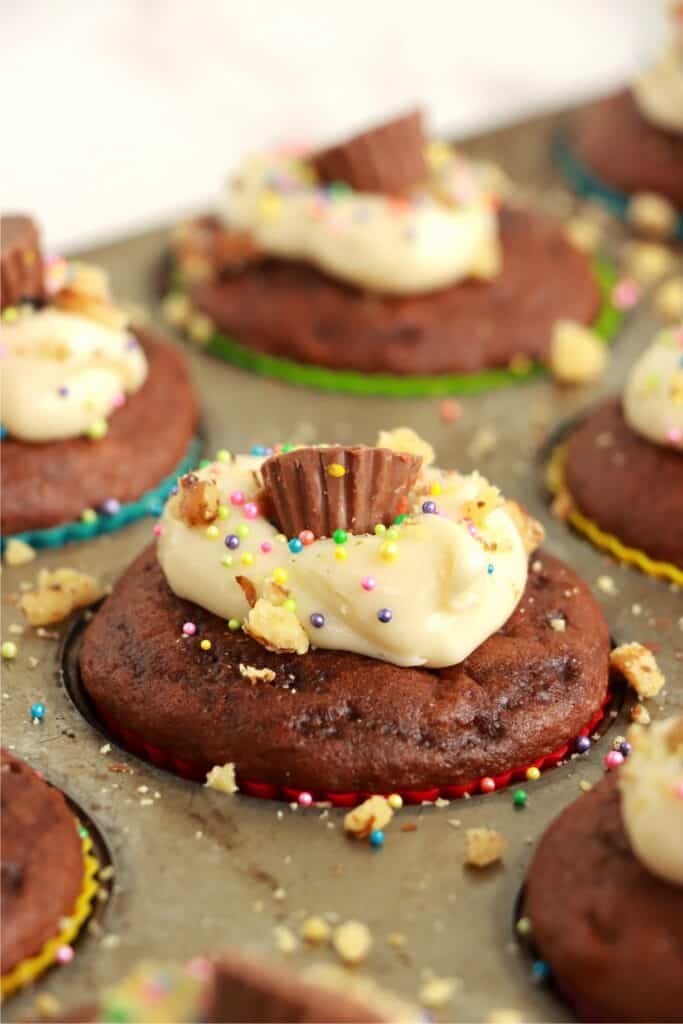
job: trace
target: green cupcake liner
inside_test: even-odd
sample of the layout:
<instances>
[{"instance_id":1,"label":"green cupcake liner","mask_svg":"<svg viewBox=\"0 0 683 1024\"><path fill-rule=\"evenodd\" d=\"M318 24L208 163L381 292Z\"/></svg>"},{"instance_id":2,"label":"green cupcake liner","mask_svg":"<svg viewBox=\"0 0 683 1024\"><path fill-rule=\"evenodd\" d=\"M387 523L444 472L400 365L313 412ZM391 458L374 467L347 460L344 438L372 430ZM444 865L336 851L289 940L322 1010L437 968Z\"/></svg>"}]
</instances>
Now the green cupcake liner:
<instances>
[{"instance_id":1,"label":"green cupcake liner","mask_svg":"<svg viewBox=\"0 0 683 1024\"><path fill-rule=\"evenodd\" d=\"M619 191L608 185L595 175L580 159L572 147L567 134L561 134L556 137L554 147L556 160L564 176L573 190L580 195L590 199L596 199L609 209L612 214L625 221L628 219L628 207L631 197L627 194ZM676 238L683 239L683 212L679 214L675 234Z\"/></svg>"},{"instance_id":2,"label":"green cupcake liner","mask_svg":"<svg viewBox=\"0 0 683 1024\"><path fill-rule=\"evenodd\" d=\"M305 364L259 352L249 348L234 338L215 330L201 345L206 351L236 366L260 375L285 381L291 384L313 387L321 390L343 392L361 395L402 397L436 397L450 395L471 395L531 381L547 375L547 370L539 363L533 363L527 368L516 370L508 368L491 369L473 373L406 376L387 374L368 374L352 370L336 370L317 365ZM617 279L616 269L606 261L595 260L594 270L601 294L601 306L596 320L591 326L606 343L612 341L621 326L622 314L612 302L611 292Z\"/></svg>"},{"instance_id":3,"label":"green cupcake liner","mask_svg":"<svg viewBox=\"0 0 683 1024\"><path fill-rule=\"evenodd\" d=\"M72 542L82 542L103 534L111 533L143 517L158 515L178 477L196 467L202 446L199 438L193 438L185 454L171 474L164 478L158 486L145 492L137 501L122 504L118 512L112 515L97 513L93 522L80 520L69 522L45 529L25 531L0 538L0 551L3 551L10 540L21 540L35 548L57 548Z\"/></svg>"}]
</instances>

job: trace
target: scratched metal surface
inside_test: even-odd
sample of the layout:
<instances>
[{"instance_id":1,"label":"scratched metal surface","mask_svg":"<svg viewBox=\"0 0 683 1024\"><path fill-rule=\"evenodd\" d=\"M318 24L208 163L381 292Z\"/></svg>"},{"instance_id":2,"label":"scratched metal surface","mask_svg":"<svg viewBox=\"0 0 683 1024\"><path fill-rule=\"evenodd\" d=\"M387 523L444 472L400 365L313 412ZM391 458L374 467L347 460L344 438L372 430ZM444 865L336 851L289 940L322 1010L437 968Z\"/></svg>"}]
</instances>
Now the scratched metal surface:
<instances>
[{"instance_id":1,"label":"scratched metal surface","mask_svg":"<svg viewBox=\"0 0 683 1024\"><path fill-rule=\"evenodd\" d=\"M530 983L528 968L512 937L513 906L536 839L559 810L579 794L579 780L599 780L608 740L626 727L619 718L587 757L555 769L528 786L528 807L515 811L510 790L438 807L405 808L392 823L383 851L344 840L341 811L291 810L285 805L216 793L158 770L117 749L102 754L103 739L80 717L56 682L57 640L9 633L22 617L13 602L21 585L41 567L74 566L111 582L151 538L150 521L86 544L40 555L32 565L2 571L3 639L14 638L20 647L16 662L2 664L3 741L71 795L94 818L108 843L116 870L112 895L96 934L83 933L72 965L50 971L34 988L7 1002L6 1020L28 1013L37 992L46 991L72 1006L90 998L96 988L120 976L141 956L180 958L229 944L258 948L276 958L273 929L282 923L296 931L305 913L324 913L366 921L376 942L365 969L385 985L414 998L425 970L462 979L462 987L441 1018L481 1022L495 1008L517 1008L530 1022L571 1020L571 1014L551 993ZM655 643L669 684L656 702L656 714L683 708L683 597L671 587L616 565L548 516L533 455L548 428L621 385L628 367L651 335L655 322L647 299L628 315L605 379L596 386L562 392L546 382L463 400L464 416L451 427L440 421L438 400L396 400L324 394L250 376L188 348L193 375L202 398L208 453L222 446L237 450L279 439L373 441L378 428L409 424L435 444L440 464L468 470L476 463L467 450L479 427L493 428L499 443L480 467L510 495L517 497L547 524L547 547L592 583L607 573L616 583L616 597L595 590L616 639ZM565 213L573 203L549 162L549 141L558 118L548 117L473 139L468 149L501 162L544 205ZM109 269L118 296L153 305L150 279L165 242L161 231L116 243L86 254ZM504 864L476 875L462 866L465 828L484 825L498 828L510 841ZM289 958L293 966L333 956L302 949ZM48 709L42 726L29 721L29 706L40 699ZM403 932L407 943L400 954L385 943L388 932ZM623 228L611 227L608 251L623 239ZM130 766L132 774L111 773L114 762Z\"/></svg>"}]
</instances>

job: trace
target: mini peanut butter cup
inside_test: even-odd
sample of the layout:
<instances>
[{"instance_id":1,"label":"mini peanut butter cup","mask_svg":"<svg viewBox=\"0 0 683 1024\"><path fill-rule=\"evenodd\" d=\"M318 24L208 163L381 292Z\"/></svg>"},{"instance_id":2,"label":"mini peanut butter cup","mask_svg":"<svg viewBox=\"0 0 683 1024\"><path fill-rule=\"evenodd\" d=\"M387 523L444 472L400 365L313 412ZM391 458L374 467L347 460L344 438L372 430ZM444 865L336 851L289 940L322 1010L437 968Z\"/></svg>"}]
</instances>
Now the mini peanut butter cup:
<instances>
[{"instance_id":1,"label":"mini peanut butter cup","mask_svg":"<svg viewBox=\"0 0 683 1024\"><path fill-rule=\"evenodd\" d=\"M421 112L417 110L359 134L344 142L313 155L312 162L322 182L327 183L338 181L345 182L357 191L399 196L404 196L426 178L427 170L424 155L425 140Z\"/></svg>"},{"instance_id":2,"label":"mini peanut butter cup","mask_svg":"<svg viewBox=\"0 0 683 1024\"><path fill-rule=\"evenodd\" d=\"M4 309L28 301L42 301L45 296L44 274L39 231L34 221L29 216L17 215L3 215L0 219L0 308Z\"/></svg>"},{"instance_id":3,"label":"mini peanut butter cup","mask_svg":"<svg viewBox=\"0 0 683 1024\"><path fill-rule=\"evenodd\" d=\"M421 457L384 448L331 446L324 448L303 448L273 456L262 464L263 481L278 525L287 538L297 537L302 531L309 530L317 537L330 537L337 529L356 534L370 533L377 524L389 525L401 511L405 511L408 494L414 485L422 463Z\"/></svg>"}]
</instances>

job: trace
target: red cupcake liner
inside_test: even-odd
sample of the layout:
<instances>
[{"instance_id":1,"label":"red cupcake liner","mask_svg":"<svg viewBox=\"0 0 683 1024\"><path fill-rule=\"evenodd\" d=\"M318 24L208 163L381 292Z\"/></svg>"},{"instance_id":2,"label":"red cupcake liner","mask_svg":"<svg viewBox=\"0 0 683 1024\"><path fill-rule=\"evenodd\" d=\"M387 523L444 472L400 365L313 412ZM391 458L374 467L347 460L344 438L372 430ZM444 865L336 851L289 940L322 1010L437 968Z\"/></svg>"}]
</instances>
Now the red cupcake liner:
<instances>
[{"instance_id":1,"label":"red cupcake liner","mask_svg":"<svg viewBox=\"0 0 683 1024\"><path fill-rule=\"evenodd\" d=\"M608 690L598 711L577 736L549 754L544 755L527 765L516 767L496 776L485 776L460 784L421 789L392 788L384 794L398 793L406 804L417 804L434 801L438 798L454 799L492 791L489 780L493 780L495 790L503 789L514 782L525 780L527 771L534 767L542 772L554 767L575 750L577 740L592 733L604 718L613 696ZM193 781L204 781L213 764L190 762L151 744L134 732L120 725L110 716L98 710L97 714L111 735L131 752L158 767ZM242 792L261 799L280 800L291 803L296 802L302 794L310 794L315 802L325 801L339 807L355 806L377 791L334 791L322 789L307 790L241 778L238 772L238 784Z\"/></svg>"}]
</instances>

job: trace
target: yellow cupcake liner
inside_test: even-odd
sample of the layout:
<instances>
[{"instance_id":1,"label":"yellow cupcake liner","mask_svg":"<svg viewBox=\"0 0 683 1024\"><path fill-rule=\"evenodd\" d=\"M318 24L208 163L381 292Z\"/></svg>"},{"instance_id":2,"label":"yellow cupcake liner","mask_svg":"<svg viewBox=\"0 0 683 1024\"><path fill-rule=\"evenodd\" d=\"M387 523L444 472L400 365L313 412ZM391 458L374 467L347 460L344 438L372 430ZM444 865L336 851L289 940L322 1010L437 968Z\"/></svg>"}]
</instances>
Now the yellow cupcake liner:
<instances>
[{"instance_id":1,"label":"yellow cupcake liner","mask_svg":"<svg viewBox=\"0 0 683 1024\"><path fill-rule=\"evenodd\" d=\"M68 945L75 939L91 912L92 904L99 887L96 878L100 865L93 852L92 839L85 835L82 839L82 850L84 870L82 888L73 911L68 918L68 924L56 935L45 943L39 953L22 961L0 979L0 994L3 999L30 983L56 962L58 950L64 945Z\"/></svg>"},{"instance_id":2,"label":"yellow cupcake liner","mask_svg":"<svg viewBox=\"0 0 683 1024\"><path fill-rule=\"evenodd\" d=\"M573 507L568 516L568 523L585 536L597 547L610 553L619 561L636 567L649 576L670 581L683 586L683 570L671 563L654 560L638 549L626 546L617 537L604 531L593 521L585 516ZM551 494L557 495L564 489L571 495L567 488L564 469L566 460L567 444L560 444L553 451L547 463L545 477L546 485Z\"/></svg>"}]
</instances>

